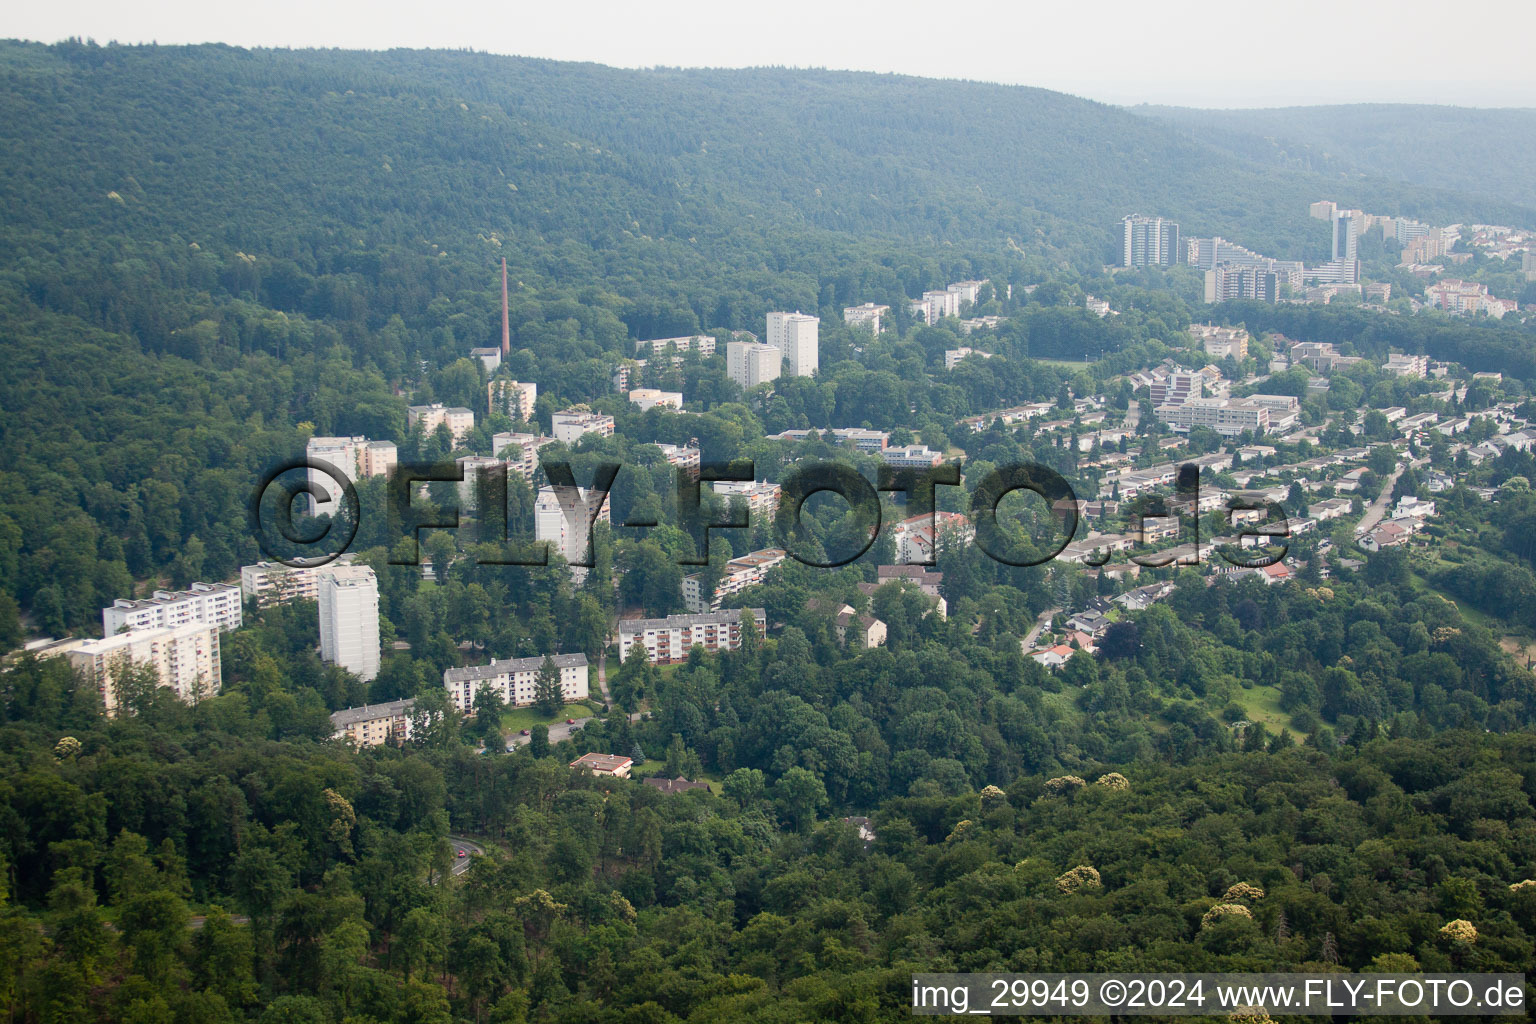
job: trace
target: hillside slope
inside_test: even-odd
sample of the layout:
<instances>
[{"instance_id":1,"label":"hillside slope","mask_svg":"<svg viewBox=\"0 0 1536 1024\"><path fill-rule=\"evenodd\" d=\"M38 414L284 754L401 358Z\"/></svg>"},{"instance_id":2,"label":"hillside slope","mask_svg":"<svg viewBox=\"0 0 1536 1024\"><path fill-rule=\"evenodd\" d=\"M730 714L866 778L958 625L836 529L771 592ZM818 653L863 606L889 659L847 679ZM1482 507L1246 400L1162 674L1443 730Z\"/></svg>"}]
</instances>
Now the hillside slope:
<instances>
[{"instance_id":1,"label":"hillside slope","mask_svg":"<svg viewBox=\"0 0 1536 1024\"><path fill-rule=\"evenodd\" d=\"M1416 105L1360 104L1251 110L1212 110L1151 106L1130 108L1132 113L1143 114L1187 129L1192 139L1261 164L1314 171L1344 181L1372 176L1488 197L1491 201L1536 206L1536 109L1485 109Z\"/></svg>"}]
</instances>

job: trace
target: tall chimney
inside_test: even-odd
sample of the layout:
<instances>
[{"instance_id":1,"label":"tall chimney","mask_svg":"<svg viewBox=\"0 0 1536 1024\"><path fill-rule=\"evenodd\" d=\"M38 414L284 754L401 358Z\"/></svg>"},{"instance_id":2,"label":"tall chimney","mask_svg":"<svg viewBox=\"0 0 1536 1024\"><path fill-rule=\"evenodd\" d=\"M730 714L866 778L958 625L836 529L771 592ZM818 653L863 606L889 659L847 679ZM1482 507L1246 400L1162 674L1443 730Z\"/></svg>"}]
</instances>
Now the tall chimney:
<instances>
[{"instance_id":1,"label":"tall chimney","mask_svg":"<svg viewBox=\"0 0 1536 1024\"><path fill-rule=\"evenodd\" d=\"M502 260L502 341L501 347L503 359L509 357L510 351L510 339L508 301L507 267L505 256Z\"/></svg>"}]
</instances>

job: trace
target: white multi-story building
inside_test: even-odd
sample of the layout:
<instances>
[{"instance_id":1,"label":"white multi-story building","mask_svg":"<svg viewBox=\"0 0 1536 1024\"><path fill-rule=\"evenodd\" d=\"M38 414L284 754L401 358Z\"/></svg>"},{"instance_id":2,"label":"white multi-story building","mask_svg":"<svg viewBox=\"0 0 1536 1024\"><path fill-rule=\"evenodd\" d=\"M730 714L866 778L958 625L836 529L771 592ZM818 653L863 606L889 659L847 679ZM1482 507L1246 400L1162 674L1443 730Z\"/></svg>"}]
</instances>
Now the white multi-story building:
<instances>
[{"instance_id":1,"label":"white multi-story building","mask_svg":"<svg viewBox=\"0 0 1536 1024\"><path fill-rule=\"evenodd\" d=\"M615 421L612 416L595 412L583 405L577 405L552 414L551 429L556 439L570 446L574 446L585 434L594 433L604 437L610 437L614 435Z\"/></svg>"},{"instance_id":2,"label":"white multi-story building","mask_svg":"<svg viewBox=\"0 0 1536 1024\"><path fill-rule=\"evenodd\" d=\"M1225 436L1234 436L1248 430L1256 435L1270 429L1270 411L1267 407L1244 400L1231 400L1219 398L1193 398L1180 405L1162 405L1155 409L1156 416L1176 430L1187 430L1197 426L1208 427Z\"/></svg>"},{"instance_id":3,"label":"white multi-story building","mask_svg":"<svg viewBox=\"0 0 1536 1024\"><path fill-rule=\"evenodd\" d=\"M536 678L545 660L543 656L515 659L494 659L487 665L449 669L444 672L444 685L449 698L462 714L472 714L475 694L485 687L494 690L505 704L512 706L530 706L536 701ZM558 671L562 698L567 703L587 699L589 692L589 665L585 654L558 654L551 657Z\"/></svg>"},{"instance_id":4,"label":"white multi-story building","mask_svg":"<svg viewBox=\"0 0 1536 1024\"><path fill-rule=\"evenodd\" d=\"M652 388L638 388L628 391L628 400L637 406L642 413L658 406L681 411L683 404L683 395L679 392L670 392Z\"/></svg>"},{"instance_id":5,"label":"white multi-story building","mask_svg":"<svg viewBox=\"0 0 1536 1024\"><path fill-rule=\"evenodd\" d=\"M1152 382L1149 386L1150 398L1154 406L1167 405L1181 405L1204 394L1205 378L1200 372L1179 370L1168 374L1163 379Z\"/></svg>"},{"instance_id":6,"label":"white multi-story building","mask_svg":"<svg viewBox=\"0 0 1536 1024\"><path fill-rule=\"evenodd\" d=\"M1411 376L1428 377L1428 357L1423 355L1413 355L1398 353L1391 353L1383 367L1385 371L1400 376Z\"/></svg>"},{"instance_id":7,"label":"white multi-story building","mask_svg":"<svg viewBox=\"0 0 1536 1024\"><path fill-rule=\"evenodd\" d=\"M712 484L713 490L729 504L730 500L735 497L741 497L747 504L750 519L753 523L771 520L776 516L782 492L778 483L749 481L717 481Z\"/></svg>"},{"instance_id":8,"label":"white multi-story building","mask_svg":"<svg viewBox=\"0 0 1536 1024\"><path fill-rule=\"evenodd\" d=\"M709 335L696 335L679 337L636 341L636 354L646 353L660 355L671 349L675 353L683 353L696 349L701 356L709 356L714 354L716 349L716 339Z\"/></svg>"},{"instance_id":9,"label":"white multi-story building","mask_svg":"<svg viewBox=\"0 0 1536 1024\"><path fill-rule=\"evenodd\" d=\"M412 722L415 697L373 705L366 705L334 712L330 717L333 728L333 738L351 741L358 746L376 746L386 744L400 745L412 739L413 727Z\"/></svg>"},{"instance_id":10,"label":"white multi-story building","mask_svg":"<svg viewBox=\"0 0 1536 1024\"><path fill-rule=\"evenodd\" d=\"M889 434L886 432L861 428L793 428L774 435L767 435L768 440L784 440L798 442L805 440L813 433L818 434L822 439L834 444L851 444L856 450L866 454L877 454L885 450L889 443Z\"/></svg>"},{"instance_id":11,"label":"white multi-story building","mask_svg":"<svg viewBox=\"0 0 1536 1024\"><path fill-rule=\"evenodd\" d=\"M945 351L945 371L952 371L962 360L974 354L982 359L991 359L994 354L963 346L959 348Z\"/></svg>"},{"instance_id":12,"label":"white multi-story building","mask_svg":"<svg viewBox=\"0 0 1536 1024\"><path fill-rule=\"evenodd\" d=\"M618 623L617 644L622 656L626 656L637 639L641 642L651 664L662 665L685 661L692 647L699 646L709 653L739 649L742 608L710 612L672 615L662 619L644 619L622 620ZM753 617L761 636L765 620L764 609L747 609Z\"/></svg>"},{"instance_id":13,"label":"white multi-story building","mask_svg":"<svg viewBox=\"0 0 1536 1024\"><path fill-rule=\"evenodd\" d=\"M973 304L977 301L981 288L986 282L979 280L966 280L949 284L946 290L957 296L957 315L962 304Z\"/></svg>"},{"instance_id":14,"label":"white multi-story building","mask_svg":"<svg viewBox=\"0 0 1536 1024\"><path fill-rule=\"evenodd\" d=\"M461 443L474 428L475 423L473 410L462 407L447 407L440 403L434 403L430 405L412 406L407 407L407 421L408 429L413 429L419 424L424 435L429 435L435 432L440 425L446 426L455 443Z\"/></svg>"},{"instance_id":15,"label":"white multi-story building","mask_svg":"<svg viewBox=\"0 0 1536 1024\"><path fill-rule=\"evenodd\" d=\"M812 376L819 368L819 317L793 312L768 312L766 319L766 343L782 353L784 373L790 376Z\"/></svg>"},{"instance_id":16,"label":"white multi-story building","mask_svg":"<svg viewBox=\"0 0 1536 1024\"><path fill-rule=\"evenodd\" d=\"M332 566L329 565L310 567L292 566L262 561L253 565L243 566L241 570L241 593L245 599L255 601L258 607L263 608L299 600L318 600L318 575ZM354 555L344 554L336 562L341 565L350 565Z\"/></svg>"},{"instance_id":17,"label":"white multi-story building","mask_svg":"<svg viewBox=\"0 0 1536 1024\"><path fill-rule=\"evenodd\" d=\"M879 453L881 459L889 465L898 468L930 468L943 462L943 454L920 444L906 446L886 448Z\"/></svg>"},{"instance_id":18,"label":"white multi-story building","mask_svg":"<svg viewBox=\"0 0 1536 1024\"><path fill-rule=\"evenodd\" d=\"M898 564L934 564L937 549L944 544L964 544L975 538L975 530L969 519L961 513L936 511L931 519L923 514L898 521L891 529Z\"/></svg>"},{"instance_id":19,"label":"white multi-story building","mask_svg":"<svg viewBox=\"0 0 1536 1024\"><path fill-rule=\"evenodd\" d=\"M538 451L545 446L556 442L555 438L538 435L513 432L504 432L493 435L492 442L493 454L505 460L510 472L515 473L530 481L539 468Z\"/></svg>"},{"instance_id":20,"label":"white multi-story building","mask_svg":"<svg viewBox=\"0 0 1536 1024\"><path fill-rule=\"evenodd\" d=\"M537 395L537 383L521 382L504 378L490 380L487 385L488 399L488 409L491 414L502 413L517 421L531 422L534 418Z\"/></svg>"},{"instance_id":21,"label":"white multi-story building","mask_svg":"<svg viewBox=\"0 0 1536 1024\"><path fill-rule=\"evenodd\" d=\"M667 461L672 466L683 469L696 479L699 475L701 468L701 452L697 447L681 446L658 442L657 447L661 450Z\"/></svg>"},{"instance_id":22,"label":"white multi-story building","mask_svg":"<svg viewBox=\"0 0 1536 1024\"><path fill-rule=\"evenodd\" d=\"M777 348L763 343L731 341L727 346L727 368L729 377L745 390L776 379L780 376L783 363L783 353Z\"/></svg>"},{"instance_id":23,"label":"white multi-story building","mask_svg":"<svg viewBox=\"0 0 1536 1024\"><path fill-rule=\"evenodd\" d=\"M241 589L230 584L193 583L189 590L176 592L156 590L150 598L136 600L118 599L110 606L102 609L103 635L109 637L126 630L179 626L190 622L215 626L221 632L240 628L243 616Z\"/></svg>"},{"instance_id":24,"label":"white multi-story building","mask_svg":"<svg viewBox=\"0 0 1536 1024\"><path fill-rule=\"evenodd\" d=\"M1218 359L1231 356L1239 362L1246 358L1250 336L1244 328L1234 328L1211 324L1191 324L1188 332L1202 344L1206 353L1213 358Z\"/></svg>"},{"instance_id":25,"label":"white multi-story building","mask_svg":"<svg viewBox=\"0 0 1536 1024\"><path fill-rule=\"evenodd\" d=\"M866 326L873 334L879 334L882 328L881 318L889 314L890 309L889 305L878 305L872 302L867 302L859 306L845 307L843 313L845 324Z\"/></svg>"},{"instance_id":26,"label":"white multi-story building","mask_svg":"<svg viewBox=\"0 0 1536 1024\"><path fill-rule=\"evenodd\" d=\"M1123 218L1122 266L1135 267L1171 265L1179 262L1179 224L1159 217L1151 217L1135 214Z\"/></svg>"},{"instance_id":27,"label":"white multi-story building","mask_svg":"<svg viewBox=\"0 0 1536 1024\"><path fill-rule=\"evenodd\" d=\"M477 510L477 486L483 472L505 466L505 461L500 458L476 455L467 455L455 460L462 473L462 479L457 486L460 512L467 514Z\"/></svg>"},{"instance_id":28,"label":"white multi-story building","mask_svg":"<svg viewBox=\"0 0 1536 1024\"><path fill-rule=\"evenodd\" d=\"M911 300L909 308L912 316L931 326L944 317L958 316L960 311L961 297L960 292L945 290L926 290L920 299Z\"/></svg>"},{"instance_id":29,"label":"white multi-story building","mask_svg":"<svg viewBox=\"0 0 1536 1024\"><path fill-rule=\"evenodd\" d=\"M606 493L579 488L565 488L560 490L547 486L540 489L535 502L534 519L536 540L551 542L551 552L563 556L568 563L584 560L589 547L592 523L597 522L611 522ZM585 578L585 567L572 566L573 576L579 579ZM591 505L601 501L594 520Z\"/></svg>"},{"instance_id":30,"label":"white multi-story building","mask_svg":"<svg viewBox=\"0 0 1536 1024\"><path fill-rule=\"evenodd\" d=\"M1300 400L1292 395L1252 394L1241 400L1244 404L1262 406L1269 411L1269 430L1285 430L1295 425L1300 415Z\"/></svg>"},{"instance_id":31,"label":"white multi-story building","mask_svg":"<svg viewBox=\"0 0 1536 1024\"><path fill-rule=\"evenodd\" d=\"M1458 314L1467 315L1483 312L1494 318L1502 318L1505 314L1518 308L1515 302L1498 299L1490 295L1486 286L1476 282L1454 279L1446 279L1427 287L1425 293L1427 305Z\"/></svg>"},{"instance_id":32,"label":"white multi-story building","mask_svg":"<svg viewBox=\"0 0 1536 1024\"><path fill-rule=\"evenodd\" d=\"M319 570L317 582L317 596L321 655L322 661L337 665L364 680L372 680L377 677L380 661L379 600L377 579L372 568L365 566L338 566L333 564Z\"/></svg>"},{"instance_id":33,"label":"white multi-story building","mask_svg":"<svg viewBox=\"0 0 1536 1024\"><path fill-rule=\"evenodd\" d=\"M786 551L779 549L763 549L732 559L726 563L723 573L707 603L701 573L694 573L683 578L682 589L685 604L691 612L698 613L718 610L725 599L763 581L770 570L785 561Z\"/></svg>"},{"instance_id":34,"label":"white multi-story building","mask_svg":"<svg viewBox=\"0 0 1536 1024\"><path fill-rule=\"evenodd\" d=\"M161 686L172 690L179 701L191 704L218 694L222 685L219 629L212 624L190 621L177 625L135 629L80 644L65 653L67 661L99 694L105 714L112 716L118 714L122 704L119 682L125 665L143 665L153 669Z\"/></svg>"},{"instance_id":35,"label":"white multi-story building","mask_svg":"<svg viewBox=\"0 0 1536 1024\"><path fill-rule=\"evenodd\" d=\"M397 465L397 446L391 441L372 441L365 437L311 437L306 444L306 459L322 461L331 465L353 482L369 477L387 475ZM308 504L311 514L319 514L320 494L328 495L330 503L337 501L340 496L336 491L330 475L318 469L309 468L306 477L312 489ZM335 512L336 505L331 505L327 512Z\"/></svg>"}]
</instances>

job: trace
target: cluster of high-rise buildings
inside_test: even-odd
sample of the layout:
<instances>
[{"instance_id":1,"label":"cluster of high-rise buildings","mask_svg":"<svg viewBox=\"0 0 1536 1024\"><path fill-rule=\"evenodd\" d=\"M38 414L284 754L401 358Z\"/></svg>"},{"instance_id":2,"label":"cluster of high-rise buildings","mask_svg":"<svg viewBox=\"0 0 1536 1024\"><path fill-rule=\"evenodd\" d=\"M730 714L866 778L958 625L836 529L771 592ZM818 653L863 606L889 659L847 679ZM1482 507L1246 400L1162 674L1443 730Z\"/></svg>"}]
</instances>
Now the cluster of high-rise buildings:
<instances>
[{"instance_id":1,"label":"cluster of high-rise buildings","mask_svg":"<svg viewBox=\"0 0 1536 1024\"><path fill-rule=\"evenodd\" d=\"M795 376L813 376L819 368L819 318L812 315L779 311L767 313L765 340L732 340L727 345L727 371L731 379L745 390L776 379L782 375Z\"/></svg>"}]
</instances>

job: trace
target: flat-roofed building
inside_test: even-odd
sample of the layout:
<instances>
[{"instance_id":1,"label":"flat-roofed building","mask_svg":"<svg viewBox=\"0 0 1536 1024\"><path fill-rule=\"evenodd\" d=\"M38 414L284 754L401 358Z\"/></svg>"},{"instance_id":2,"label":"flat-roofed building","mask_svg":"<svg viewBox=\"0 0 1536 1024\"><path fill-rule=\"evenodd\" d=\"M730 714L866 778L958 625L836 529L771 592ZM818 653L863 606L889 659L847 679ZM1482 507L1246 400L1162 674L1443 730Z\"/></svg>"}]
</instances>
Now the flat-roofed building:
<instances>
[{"instance_id":1,"label":"flat-roofed building","mask_svg":"<svg viewBox=\"0 0 1536 1024\"><path fill-rule=\"evenodd\" d=\"M531 481L539 468L538 451L545 446L556 442L554 437L514 432L503 432L493 435L492 442L493 454L506 462L509 471Z\"/></svg>"},{"instance_id":2,"label":"flat-roofed building","mask_svg":"<svg viewBox=\"0 0 1536 1024\"><path fill-rule=\"evenodd\" d=\"M434 403L429 405L411 406L407 407L407 421L408 429L414 429L419 425L424 435L430 435L442 425L446 426L455 443L461 443L474 428L475 423L473 410L462 407L448 407L441 403Z\"/></svg>"},{"instance_id":3,"label":"flat-roofed building","mask_svg":"<svg viewBox=\"0 0 1536 1024\"><path fill-rule=\"evenodd\" d=\"M703 589L703 573L696 573L683 577L682 588L685 604L691 612L698 613L718 610L725 599L741 592L751 586L762 583L771 569L783 563L787 553L781 549L762 549L731 559L725 565L721 576L707 602Z\"/></svg>"},{"instance_id":4,"label":"flat-roofed building","mask_svg":"<svg viewBox=\"0 0 1536 1024\"><path fill-rule=\"evenodd\" d=\"M652 388L635 388L628 391L628 400L643 412L656 407L660 407L681 410L683 406L683 395L679 392L670 392Z\"/></svg>"},{"instance_id":5,"label":"flat-roofed building","mask_svg":"<svg viewBox=\"0 0 1536 1024\"><path fill-rule=\"evenodd\" d=\"M365 680L377 678L380 660L379 602L377 578L369 566L333 564L324 567L318 572L317 589L321 657L326 663L335 664Z\"/></svg>"},{"instance_id":6,"label":"flat-roofed building","mask_svg":"<svg viewBox=\"0 0 1536 1024\"><path fill-rule=\"evenodd\" d=\"M135 629L80 644L64 654L68 662L99 694L105 714L115 717L122 709L125 696L119 689L125 666L146 666L154 672L160 686L172 691L178 700L190 704L218 694L222 686L219 629L212 624L190 621L178 625Z\"/></svg>"},{"instance_id":7,"label":"flat-roofed building","mask_svg":"<svg viewBox=\"0 0 1536 1024\"><path fill-rule=\"evenodd\" d=\"M588 434L596 434L603 437L613 437L616 422L612 416L595 412L583 405L577 405L552 414L551 429L556 439L570 446L575 446L582 437Z\"/></svg>"},{"instance_id":8,"label":"flat-roofed building","mask_svg":"<svg viewBox=\"0 0 1536 1024\"><path fill-rule=\"evenodd\" d=\"M636 355L650 354L660 355L670 351L674 353L685 353L691 351L697 351L701 357L714 355L716 348L716 340L712 335L700 335L642 340L636 342Z\"/></svg>"},{"instance_id":9,"label":"flat-roofed building","mask_svg":"<svg viewBox=\"0 0 1536 1024\"><path fill-rule=\"evenodd\" d=\"M102 609L103 636L111 636L125 630L182 625L188 623L200 623L214 626L222 632L240 628L243 618L241 589L231 584L219 583L193 583L187 591L156 590L151 597L143 599L116 599L112 605Z\"/></svg>"},{"instance_id":10,"label":"flat-roofed building","mask_svg":"<svg viewBox=\"0 0 1536 1024\"><path fill-rule=\"evenodd\" d=\"M517 421L531 422L534 418L537 395L537 383L521 382L504 378L490 380L487 385L489 412L504 414Z\"/></svg>"},{"instance_id":11,"label":"flat-roofed building","mask_svg":"<svg viewBox=\"0 0 1536 1024\"><path fill-rule=\"evenodd\" d=\"M878 305L872 302L867 302L859 306L845 307L843 311L844 320L846 324L862 326L870 330L875 334L879 334L882 328L881 319L889 314L891 308L887 305Z\"/></svg>"},{"instance_id":12,"label":"flat-roofed building","mask_svg":"<svg viewBox=\"0 0 1536 1024\"><path fill-rule=\"evenodd\" d=\"M633 762L631 758L623 756L598 753L587 753L568 765L572 769L589 771L594 775L621 778L629 778Z\"/></svg>"}]
</instances>

